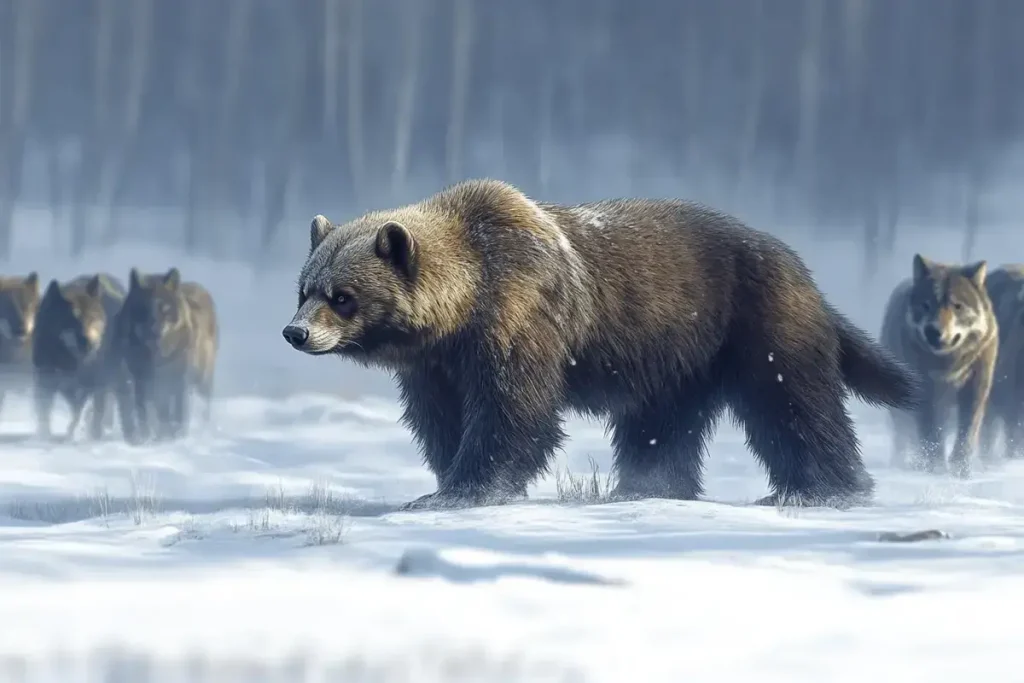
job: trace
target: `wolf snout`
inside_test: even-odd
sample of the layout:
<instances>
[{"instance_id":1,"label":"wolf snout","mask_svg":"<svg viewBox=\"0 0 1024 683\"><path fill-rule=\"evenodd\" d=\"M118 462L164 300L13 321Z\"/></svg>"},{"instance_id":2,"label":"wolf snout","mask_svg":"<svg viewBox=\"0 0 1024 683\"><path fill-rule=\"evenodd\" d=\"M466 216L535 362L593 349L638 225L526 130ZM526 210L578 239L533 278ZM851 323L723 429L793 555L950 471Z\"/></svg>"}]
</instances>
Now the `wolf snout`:
<instances>
[{"instance_id":1,"label":"wolf snout","mask_svg":"<svg viewBox=\"0 0 1024 683\"><path fill-rule=\"evenodd\" d=\"M301 349L305 345L309 338L309 331L307 327L293 324L288 324L282 331L283 336L288 343L293 347L297 349Z\"/></svg>"}]
</instances>

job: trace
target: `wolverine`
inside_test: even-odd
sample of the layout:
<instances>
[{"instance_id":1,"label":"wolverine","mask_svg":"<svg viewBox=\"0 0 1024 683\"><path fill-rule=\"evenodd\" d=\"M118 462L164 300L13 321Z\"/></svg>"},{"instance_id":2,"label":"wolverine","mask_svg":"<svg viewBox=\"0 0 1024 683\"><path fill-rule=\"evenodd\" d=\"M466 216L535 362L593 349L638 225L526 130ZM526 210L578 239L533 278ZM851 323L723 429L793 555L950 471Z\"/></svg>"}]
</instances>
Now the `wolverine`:
<instances>
[{"instance_id":1,"label":"wolverine","mask_svg":"<svg viewBox=\"0 0 1024 683\"><path fill-rule=\"evenodd\" d=\"M108 332L107 324L120 307L125 295L123 285L108 273L81 276L62 285L56 280L51 280L40 303L33 343L32 361L34 370L35 406L39 434L45 438L51 437L51 416L56 395L61 395L71 407L71 418L66 434L68 439L72 438L79 424L86 403L93 398L93 416L90 432L91 438L101 438L105 422L105 396L110 386L104 374L103 348Z\"/></svg>"},{"instance_id":2,"label":"wolverine","mask_svg":"<svg viewBox=\"0 0 1024 683\"><path fill-rule=\"evenodd\" d=\"M437 491L406 505L412 508L491 504L525 497L528 485L545 473L565 438L561 416L567 411L608 419L619 497L698 498L703 492L703 464L717 421L727 406L745 429L751 449L767 471L771 494L760 501L845 506L871 500L874 483L863 463L845 399L850 391L872 402L908 408L915 404L915 376L826 301L800 257L782 241L711 208L678 200L620 199L570 206L536 202L514 186L495 180L472 180L456 184L414 205L369 213L340 226L319 215L311 221L309 254L299 276L297 311L282 333L291 347L311 355L335 354L394 374L408 425L438 483Z\"/></svg>"},{"instance_id":3,"label":"wolverine","mask_svg":"<svg viewBox=\"0 0 1024 683\"><path fill-rule=\"evenodd\" d=\"M985 285L987 266L985 260L963 265L939 263L917 253L913 258L913 276L900 283L891 294L885 310L881 341L895 356L915 369L923 380L922 399L916 411L891 410L894 437L893 464L902 467L911 455L911 465L935 472L952 471L963 478L970 474L971 461L978 448L999 350L999 326ZM957 425L953 450L947 463L945 441L949 419L955 409Z\"/></svg>"}]
</instances>

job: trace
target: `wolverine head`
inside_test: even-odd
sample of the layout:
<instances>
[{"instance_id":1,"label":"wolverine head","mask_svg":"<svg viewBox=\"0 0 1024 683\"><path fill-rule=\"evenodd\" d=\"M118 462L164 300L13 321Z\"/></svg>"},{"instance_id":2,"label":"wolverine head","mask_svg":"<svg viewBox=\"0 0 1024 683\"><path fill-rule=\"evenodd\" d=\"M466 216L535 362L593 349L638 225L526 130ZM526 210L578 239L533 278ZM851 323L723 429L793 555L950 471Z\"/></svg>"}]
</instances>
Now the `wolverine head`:
<instances>
[{"instance_id":1,"label":"wolverine head","mask_svg":"<svg viewBox=\"0 0 1024 683\"><path fill-rule=\"evenodd\" d=\"M382 214L369 214L345 225L334 226L322 215L315 216L310 227L310 252L298 281L298 310L283 331L283 336L293 348L312 355L345 354L360 358L371 359L398 347L414 343L417 331L413 315L415 293L419 276L420 256L417 241L403 222Z\"/></svg>"},{"instance_id":2,"label":"wolverine head","mask_svg":"<svg viewBox=\"0 0 1024 683\"><path fill-rule=\"evenodd\" d=\"M922 344L937 356L950 354L993 333L991 303L985 290L986 262L980 261L966 265L941 264L916 254L913 263L913 284L907 322L916 332Z\"/></svg>"},{"instance_id":3,"label":"wolverine head","mask_svg":"<svg viewBox=\"0 0 1024 683\"><path fill-rule=\"evenodd\" d=\"M24 277L0 277L0 363L14 362L24 355L30 347L40 298L38 276L35 271Z\"/></svg>"},{"instance_id":4,"label":"wolverine head","mask_svg":"<svg viewBox=\"0 0 1024 683\"><path fill-rule=\"evenodd\" d=\"M100 275L79 278L63 286L56 280L51 280L43 296L38 315L40 322L38 335L46 337L45 342L63 347L70 357L80 360L87 358L96 352L100 347L106 323L106 315L102 295L103 291Z\"/></svg>"},{"instance_id":5,"label":"wolverine head","mask_svg":"<svg viewBox=\"0 0 1024 683\"><path fill-rule=\"evenodd\" d=\"M181 275L178 268L172 267L165 273L143 274L136 268L131 269L129 289L124 304L124 321L127 326L126 331L131 344L161 354L166 354L174 347L176 334L184 325L184 299L181 287Z\"/></svg>"}]
</instances>

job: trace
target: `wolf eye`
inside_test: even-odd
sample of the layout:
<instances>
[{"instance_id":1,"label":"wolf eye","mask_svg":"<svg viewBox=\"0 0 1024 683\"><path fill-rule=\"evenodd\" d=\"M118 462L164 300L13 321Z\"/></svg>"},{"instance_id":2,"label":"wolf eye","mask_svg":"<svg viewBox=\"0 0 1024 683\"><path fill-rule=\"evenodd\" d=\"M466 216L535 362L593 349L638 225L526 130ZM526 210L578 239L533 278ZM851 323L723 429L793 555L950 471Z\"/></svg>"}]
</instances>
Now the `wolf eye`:
<instances>
[{"instance_id":1,"label":"wolf eye","mask_svg":"<svg viewBox=\"0 0 1024 683\"><path fill-rule=\"evenodd\" d=\"M963 304L959 303L960 302L955 302L953 305L954 310L958 312L962 311L963 309Z\"/></svg>"}]
</instances>

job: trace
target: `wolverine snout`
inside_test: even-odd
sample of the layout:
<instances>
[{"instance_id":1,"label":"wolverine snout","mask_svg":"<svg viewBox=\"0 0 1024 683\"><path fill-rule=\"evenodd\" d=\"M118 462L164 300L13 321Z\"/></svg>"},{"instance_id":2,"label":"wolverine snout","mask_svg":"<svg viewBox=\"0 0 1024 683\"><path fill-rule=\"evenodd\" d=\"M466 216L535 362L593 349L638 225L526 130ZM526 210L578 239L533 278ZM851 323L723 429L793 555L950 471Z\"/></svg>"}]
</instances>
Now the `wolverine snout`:
<instances>
[{"instance_id":1,"label":"wolverine snout","mask_svg":"<svg viewBox=\"0 0 1024 683\"><path fill-rule=\"evenodd\" d=\"M309 338L309 330L307 326L303 325L290 324L285 326L282 332L284 338L295 349L300 349L305 345Z\"/></svg>"}]
</instances>

